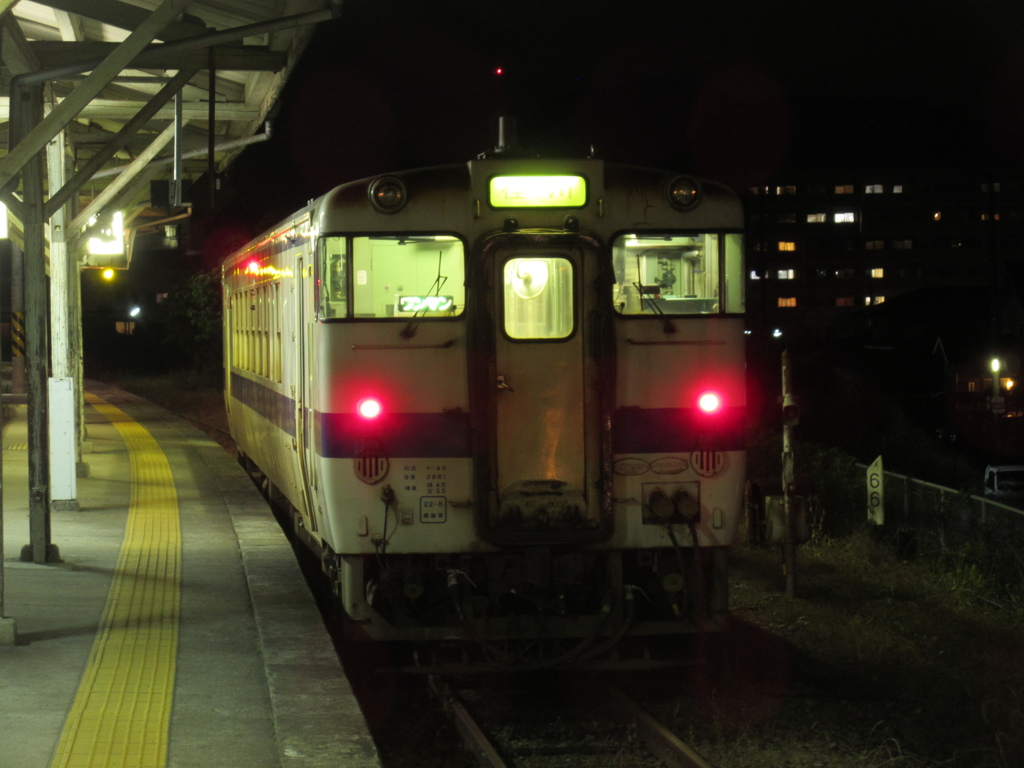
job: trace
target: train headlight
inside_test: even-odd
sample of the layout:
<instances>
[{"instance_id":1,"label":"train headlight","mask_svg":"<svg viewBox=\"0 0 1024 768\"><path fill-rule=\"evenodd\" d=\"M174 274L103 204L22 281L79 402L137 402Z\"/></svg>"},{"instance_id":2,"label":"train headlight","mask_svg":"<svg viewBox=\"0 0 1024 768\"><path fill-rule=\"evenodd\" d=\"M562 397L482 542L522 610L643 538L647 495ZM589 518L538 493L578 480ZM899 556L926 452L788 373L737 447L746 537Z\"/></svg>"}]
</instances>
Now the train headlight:
<instances>
[{"instance_id":1,"label":"train headlight","mask_svg":"<svg viewBox=\"0 0 1024 768\"><path fill-rule=\"evenodd\" d=\"M370 184L368 190L368 195L371 202L376 209L384 213L395 213L405 205L407 198L407 192L404 184L400 179L386 175L373 180Z\"/></svg>"},{"instance_id":2,"label":"train headlight","mask_svg":"<svg viewBox=\"0 0 1024 768\"><path fill-rule=\"evenodd\" d=\"M357 414L362 418L368 420L372 420L377 418L383 413L383 407L381 402L377 398L371 397L364 397L357 402L356 409Z\"/></svg>"},{"instance_id":3,"label":"train headlight","mask_svg":"<svg viewBox=\"0 0 1024 768\"><path fill-rule=\"evenodd\" d=\"M700 411L705 414L711 415L719 413L723 407L723 399L718 393L711 391L707 391L700 394L697 399L697 405Z\"/></svg>"},{"instance_id":4,"label":"train headlight","mask_svg":"<svg viewBox=\"0 0 1024 768\"><path fill-rule=\"evenodd\" d=\"M682 176L672 178L666 188L666 195L670 203L679 210L688 210L694 208L699 202L702 196L700 185L694 178Z\"/></svg>"}]
</instances>

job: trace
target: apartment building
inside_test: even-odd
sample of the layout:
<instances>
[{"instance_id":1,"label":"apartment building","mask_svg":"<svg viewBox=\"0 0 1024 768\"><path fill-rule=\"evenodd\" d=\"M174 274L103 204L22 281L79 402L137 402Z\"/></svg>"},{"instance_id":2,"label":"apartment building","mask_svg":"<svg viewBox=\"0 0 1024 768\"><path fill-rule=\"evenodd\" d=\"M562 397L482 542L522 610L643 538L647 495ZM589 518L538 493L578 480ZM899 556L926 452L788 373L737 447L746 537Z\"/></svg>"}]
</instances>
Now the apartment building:
<instances>
[{"instance_id":1,"label":"apartment building","mask_svg":"<svg viewBox=\"0 0 1024 768\"><path fill-rule=\"evenodd\" d=\"M872 315L862 311L917 291L935 288L963 288L965 298L987 297L987 306L977 307L982 313L998 313L1006 262L1024 262L1024 172L1008 175L918 174L837 174L829 178L801 178L782 184L751 189L745 197L748 225L748 258L747 305L752 327L775 330L797 339L822 338L845 334Z\"/></svg>"}]
</instances>

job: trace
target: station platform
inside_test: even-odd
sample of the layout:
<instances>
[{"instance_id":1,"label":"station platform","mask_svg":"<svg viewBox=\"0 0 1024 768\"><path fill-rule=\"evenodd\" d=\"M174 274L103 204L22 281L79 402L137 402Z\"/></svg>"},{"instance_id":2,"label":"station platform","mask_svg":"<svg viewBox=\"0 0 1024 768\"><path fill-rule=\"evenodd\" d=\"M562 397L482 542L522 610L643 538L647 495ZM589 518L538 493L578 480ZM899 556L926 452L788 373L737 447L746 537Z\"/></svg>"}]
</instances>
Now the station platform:
<instances>
[{"instance_id":1,"label":"station platform","mask_svg":"<svg viewBox=\"0 0 1024 768\"><path fill-rule=\"evenodd\" d=\"M30 542L26 406L6 407L2 436L4 577L3 622L10 641L0 645L0 767L149 768L361 768L381 765L374 743L290 546L257 490L233 457L188 422L130 394L89 382L86 407L88 476L77 478L77 510L51 512L51 539L62 561L43 565L21 561L22 548Z\"/></svg>"}]
</instances>

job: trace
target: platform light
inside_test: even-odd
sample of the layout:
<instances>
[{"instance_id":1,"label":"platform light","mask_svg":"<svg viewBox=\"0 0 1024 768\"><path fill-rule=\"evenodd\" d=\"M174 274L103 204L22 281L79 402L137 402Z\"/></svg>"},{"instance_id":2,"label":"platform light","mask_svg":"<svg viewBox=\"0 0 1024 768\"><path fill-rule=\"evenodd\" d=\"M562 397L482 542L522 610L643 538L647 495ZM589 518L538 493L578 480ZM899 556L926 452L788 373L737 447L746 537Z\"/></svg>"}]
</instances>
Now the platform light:
<instances>
[{"instance_id":1,"label":"platform light","mask_svg":"<svg viewBox=\"0 0 1024 768\"><path fill-rule=\"evenodd\" d=\"M119 255L125 253L124 236L123 215L121 211L117 211L112 215L110 226L99 231L99 236L90 237L87 241L86 250L89 255ZM96 224L97 219L90 220L90 225Z\"/></svg>"},{"instance_id":2,"label":"platform light","mask_svg":"<svg viewBox=\"0 0 1024 768\"><path fill-rule=\"evenodd\" d=\"M101 275L103 279L109 281L113 279L116 273L114 269L110 268L106 268L102 270Z\"/></svg>"}]
</instances>

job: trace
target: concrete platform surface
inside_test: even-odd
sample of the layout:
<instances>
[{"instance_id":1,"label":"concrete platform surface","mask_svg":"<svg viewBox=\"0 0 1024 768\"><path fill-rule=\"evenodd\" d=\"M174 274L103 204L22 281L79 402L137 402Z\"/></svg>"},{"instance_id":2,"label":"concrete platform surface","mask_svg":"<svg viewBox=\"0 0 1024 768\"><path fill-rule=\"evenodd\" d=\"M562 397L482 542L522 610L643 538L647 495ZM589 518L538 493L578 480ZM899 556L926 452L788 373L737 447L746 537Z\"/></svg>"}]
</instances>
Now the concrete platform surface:
<instances>
[{"instance_id":1,"label":"concrete platform surface","mask_svg":"<svg viewBox=\"0 0 1024 768\"><path fill-rule=\"evenodd\" d=\"M177 624L168 624L177 645L169 654L173 690L142 691L154 708L166 707L164 765L176 768L358 768L380 765L371 736L287 540L248 477L226 451L182 419L131 395L90 382L88 390L144 427L165 454L176 495L180 549L174 573L155 580L177 601ZM117 768L116 763L67 758L63 744L69 730L103 726L75 725L71 714L96 664L102 637L110 633L109 603L119 583L130 515L139 490L126 440L106 415L87 404L88 476L77 480L77 510L50 512L51 539L63 562L42 564L21 561L22 548L30 542L26 406L6 407L3 431L3 600L0 615L0 767L39 768L52 765L88 765ZM130 680L114 686L136 694L149 683ZM151 623L167 624L167 616L158 611ZM132 640L136 630L121 631Z\"/></svg>"}]
</instances>

